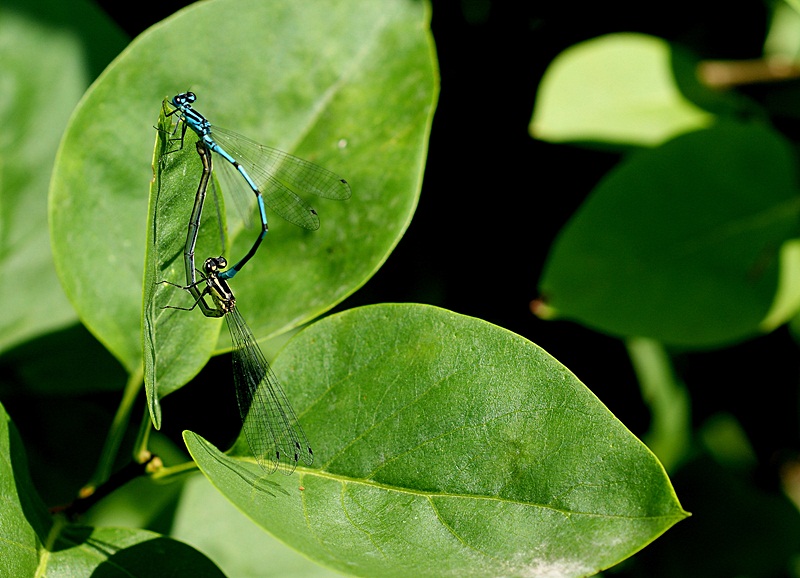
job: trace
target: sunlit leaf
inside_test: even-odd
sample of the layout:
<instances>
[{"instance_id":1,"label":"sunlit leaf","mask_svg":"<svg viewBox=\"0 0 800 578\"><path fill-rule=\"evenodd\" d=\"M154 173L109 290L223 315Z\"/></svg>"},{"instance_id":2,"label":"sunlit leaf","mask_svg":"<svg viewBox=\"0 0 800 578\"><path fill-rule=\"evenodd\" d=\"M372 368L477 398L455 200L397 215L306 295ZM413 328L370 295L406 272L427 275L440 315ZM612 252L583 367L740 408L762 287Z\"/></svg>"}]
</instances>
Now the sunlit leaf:
<instances>
[{"instance_id":1,"label":"sunlit leaf","mask_svg":"<svg viewBox=\"0 0 800 578\"><path fill-rule=\"evenodd\" d=\"M681 133L706 127L713 122L714 116L694 104L682 94L673 73L671 47L667 41L643 34L622 33L606 35L571 46L552 61L541 81L530 129L534 137L552 142L589 141L644 146L655 146Z\"/></svg>"},{"instance_id":2,"label":"sunlit leaf","mask_svg":"<svg viewBox=\"0 0 800 578\"><path fill-rule=\"evenodd\" d=\"M320 231L308 232L273 217L269 234L257 256L234 283L238 303L257 337L264 338L308 321L352 293L381 265L404 232L416 205L427 149L427 141L438 85L426 3L401 0L391 2L313 3L215 0L192 5L139 36L90 89L73 116L61 147L53 181L50 211L56 258L67 293L86 324L131 371L143 363L140 326L149 184L153 178L152 155L156 123L163 99L190 88L199 96L196 105L213 123L329 168L349 181L354 195L346 202L311 199L322 221ZM230 230L233 255L243 255L254 239L252 231ZM186 179L186 221L200 175Z\"/></svg>"},{"instance_id":3,"label":"sunlit leaf","mask_svg":"<svg viewBox=\"0 0 800 578\"><path fill-rule=\"evenodd\" d=\"M266 475L248 456L227 457L195 433L185 432L185 441L202 471L238 508L278 538L325 566L360 576L441 576L443 572L461 576L589 575L636 552L685 516L660 463L573 374L535 344L491 324L431 307L415 305L383 305L351 310L319 321L292 338L273 366L291 397L316 454L313 467L299 468L294 476Z\"/></svg>"}]
</instances>

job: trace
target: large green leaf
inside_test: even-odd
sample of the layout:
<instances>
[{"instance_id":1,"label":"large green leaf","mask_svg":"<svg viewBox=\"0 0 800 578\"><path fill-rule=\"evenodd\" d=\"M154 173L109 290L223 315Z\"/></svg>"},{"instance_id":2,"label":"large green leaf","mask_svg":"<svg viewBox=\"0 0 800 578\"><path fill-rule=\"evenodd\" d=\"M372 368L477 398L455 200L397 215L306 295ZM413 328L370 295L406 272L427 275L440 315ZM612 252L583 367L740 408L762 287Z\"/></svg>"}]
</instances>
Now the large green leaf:
<instances>
[{"instance_id":1,"label":"large green leaf","mask_svg":"<svg viewBox=\"0 0 800 578\"><path fill-rule=\"evenodd\" d=\"M655 146L681 133L705 127L713 122L715 116L695 105L682 94L673 72L673 52L668 41L642 34L621 33L602 36L570 47L554 59L542 78L530 127L531 134L537 138L554 142L587 141L645 146Z\"/></svg>"},{"instance_id":2,"label":"large green leaf","mask_svg":"<svg viewBox=\"0 0 800 578\"><path fill-rule=\"evenodd\" d=\"M121 528L95 528L69 524L61 517L51 518L33 486L29 476L22 443L17 432L4 408L0 405L0 493L3 497L3 506L0 510L0 570L4 576L46 576L50 578L84 576L220 576L224 575L205 556L185 544L144 530Z\"/></svg>"},{"instance_id":3,"label":"large green leaf","mask_svg":"<svg viewBox=\"0 0 800 578\"><path fill-rule=\"evenodd\" d=\"M156 121L163 98L191 88L198 96L196 107L213 122L326 167L345 177L352 186L353 198L345 203L310 198L323 221L319 232L303 231L275 217L270 220L270 232L257 256L235 281L237 301L257 337L266 337L307 321L353 292L380 266L405 230L417 201L427 149L427 141L438 85L426 3L407 0L384 2L275 2L216 0L194 4L139 36L90 89L73 117L61 146L52 187L51 212L57 264L66 291L84 321L130 370L142 364L140 324L147 213L147 187L153 176L151 163ZM243 255L252 242L254 231L229 230L234 242L229 255ZM185 186L187 221L200 172L189 168Z\"/></svg>"},{"instance_id":4,"label":"large green leaf","mask_svg":"<svg viewBox=\"0 0 800 578\"><path fill-rule=\"evenodd\" d=\"M755 124L743 125L730 123L678 137L663 146L631 156L604 179L561 232L552 249L539 286L552 315L569 318L616 335L650 337L666 343L695 347L717 346L757 334L764 326L775 326L778 311L785 321L791 314L784 292L778 292L781 267L797 269L782 256L782 246L796 234L800 209L793 148L774 130ZM791 273L784 277L795 288L788 293L797 294L797 276ZM775 301L785 305L773 310Z\"/></svg>"},{"instance_id":5,"label":"large green leaf","mask_svg":"<svg viewBox=\"0 0 800 578\"><path fill-rule=\"evenodd\" d=\"M56 150L71 111L95 73L86 55L106 63L125 45L122 36L92 3L74 1L67 10L61 1L24 2L9 0L0 5L0 61L2 65L2 100L0 118L4 135L0 142L0 266L5 272L13 272L15 290L5 291L3 313L0 319L0 350L53 329L75 322L75 313L59 286L52 260L47 224L47 191Z\"/></svg>"},{"instance_id":6,"label":"large green leaf","mask_svg":"<svg viewBox=\"0 0 800 578\"><path fill-rule=\"evenodd\" d=\"M314 467L300 468L295 476L266 476L249 458L224 455L192 431L183 435L201 470L234 504L265 529L318 562L343 572L366 576L522 576L539 575L584 576L610 566L637 551L685 516L660 463L573 374L540 348L525 339L490 324L426 305L380 305L351 310L322 320L303 330L286 345L273 367L284 382L315 452Z\"/></svg>"}]
</instances>

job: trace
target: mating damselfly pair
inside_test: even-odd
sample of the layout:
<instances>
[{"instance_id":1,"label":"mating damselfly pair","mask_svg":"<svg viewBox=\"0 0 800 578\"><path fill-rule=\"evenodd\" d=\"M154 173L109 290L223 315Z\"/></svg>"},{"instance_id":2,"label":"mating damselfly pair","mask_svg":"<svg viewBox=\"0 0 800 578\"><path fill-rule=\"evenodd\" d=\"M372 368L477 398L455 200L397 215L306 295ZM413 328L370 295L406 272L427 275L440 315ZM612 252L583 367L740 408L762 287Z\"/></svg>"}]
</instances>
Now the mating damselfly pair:
<instances>
[{"instance_id":1,"label":"mating damselfly pair","mask_svg":"<svg viewBox=\"0 0 800 578\"><path fill-rule=\"evenodd\" d=\"M350 197L350 186L344 179L315 164L275 149L258 144L237 134L215 126L191 106L197 98L192 92L179 93L171 99L172 109L163 111L166 117L177 116L178 120L171 132L169 142L179 143L175 150L181 150L188 127L197 135L196 148L202 164L199 183L190 215L184 253L186 285L180 285L166 279L163 283L187 290L196 299L190 307L165 306L170 309L199 309L207 317L225 317L232 341L232 360L236 398L246 440L259 465L269 473L279 468L283 473L292 473L300 460L311 465L313 457L311 448L290 404L248 326L240 314L229 282L255 254L268 230L266 210L272 210L291 223L310 230L320 228L316 211L300 196L309 193L328 199L344 200ZM232 197L247 223L253 200L257 203L261 229L247 253L229 268L223 255L205 258L202 270L196 268L195 255L204 204L209 191L216 193L212 173L220 175L227 197ZM214 165L213 156L221 157L222 162ZM224 231L220 230L220 236L224 245Z\"/></svg>"}]
</instances>

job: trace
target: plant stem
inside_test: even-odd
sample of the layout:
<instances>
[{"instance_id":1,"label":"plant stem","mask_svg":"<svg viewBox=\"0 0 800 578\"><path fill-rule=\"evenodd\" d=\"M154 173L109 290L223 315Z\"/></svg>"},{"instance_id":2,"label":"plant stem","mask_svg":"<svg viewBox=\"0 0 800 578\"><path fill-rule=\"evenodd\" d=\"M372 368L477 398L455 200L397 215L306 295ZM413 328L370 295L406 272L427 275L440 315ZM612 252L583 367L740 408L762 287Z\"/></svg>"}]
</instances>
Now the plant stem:
<instances>
[{"instance_id":1,"label":"plant stem","mask_svg":"<svg viewBox=\"0 0 800 578\"><path fill-rule=\"evenodd\" d=\"M125 387L121 401L113 420L94 474L90 480L81 490L79 495L84 497L92 494L97 487L108 480L128 424L131 410L134 402L143 384L143 369L140 367L130 375ZM134 456L135 461L138 456Z\"/></svg>"},{"instance_id":2,"label":"plant stem","mask_svg":"<svg viewBox=\"0 0 800 578\"><path fill-rule=\"evenodd\" d=\"M120 470L109 476L107 480L95 487L91 493L78 495L80 496L62 511L68 519L74 519L86 512L89 508L108 495L137 477L152 473L162 467L160 457L149 454L147 460L142 462L131 461Z\"/></svg>"},{"instance_id":3,"label":"plant stem","mask_svg":"<svg viewBox=\"0 0 800 578\"><path fill-rule=\"evenodd\" d=\"M643 440L658 458L668 471L674 468L686 454L689 446L690 416L689 396L684 385L675 377L670 359L662 344L654 340L645 338L629 338L626 343L627 350L638 379L643 399L648 404L652 415L650 431L644 436Z\"/></svg>"},{"instance_id":4,"label":"plant stem","mask_svg":"<svg viewBox=\"0 0 800 578\"><path fill-rule=\"evenodd\" d=\"M800 66L785 58L772 57L763 59L731 61L709 60L701 62L698 66L698 77L707 86L718 89L727 89L742 85L759 83L780 82L800 77Z\"/></svg>"}]
</instances>

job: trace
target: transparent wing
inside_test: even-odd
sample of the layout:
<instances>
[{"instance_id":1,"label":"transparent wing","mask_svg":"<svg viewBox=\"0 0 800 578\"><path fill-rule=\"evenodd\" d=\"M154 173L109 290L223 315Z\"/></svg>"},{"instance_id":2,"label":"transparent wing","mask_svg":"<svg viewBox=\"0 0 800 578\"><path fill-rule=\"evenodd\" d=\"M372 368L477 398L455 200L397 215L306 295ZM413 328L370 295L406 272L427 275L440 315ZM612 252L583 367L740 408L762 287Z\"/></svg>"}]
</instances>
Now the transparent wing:
<instances>
[{"instance_id":1,"label":"transparent wing","mask_svg":"<svg viewBox=\"0 0 800 578\"><path fill-rule=\"evenodd\" d=\"M351 189L346 181L334 173L315 164L276 149L259 144L241 135L220 127L213 127L212 138L235 159L241 164L257 185L264 199L266 206L288 221L305 228L313 230L319 228L319 220L314 210L300 195L312 194L333 200L345 200L351 196ZM251 205L255 195L250 191ZM241 174L242 185L247 186Z\"/></svg>"},{"instance_id":2,"label":"transparent wing","mask_svg":"<svg viewBox=\"0 0 800 578\"><path fill-rule=\"evenodd\" d=\"M279 468L283 474L292 474L300 460L309 465L313 462L313 452L290 404L245 321L235 307L225 316L233 343L232 359L236 397L246 439L259 465L270 474Z\"/></svg>"}]
</instances>

